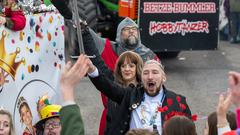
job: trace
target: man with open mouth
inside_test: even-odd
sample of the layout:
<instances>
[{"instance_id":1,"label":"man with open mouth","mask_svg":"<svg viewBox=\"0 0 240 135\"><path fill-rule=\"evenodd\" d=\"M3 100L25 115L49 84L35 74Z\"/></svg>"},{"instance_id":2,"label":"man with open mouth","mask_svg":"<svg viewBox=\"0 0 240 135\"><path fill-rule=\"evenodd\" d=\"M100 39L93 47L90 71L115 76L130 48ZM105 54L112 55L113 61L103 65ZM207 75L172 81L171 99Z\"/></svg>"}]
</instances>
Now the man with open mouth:
<instances>
[{"instance_id":1,"label":"man with open mouth","mask_svg":"<svg viewBox=\"0 0 240 135\"><path fill-rule=\"evenodd\" d=\"M110 134L119 135L125 134L128 130L133 129L140 128L149 129L153 131L155 130L160 134L162 134L162 129L164 122L170 118L175 115L182 115L191 118L191 112L186 102L186 98L183 96L166 89L163 84L166 80L166 75L163 67L158 61L152 60L147 60L144 65L141 76L142 81L142 85L133 88L129 87L125 88L115 83L105 75L97 70L97 68L90 62L88 72L91 80L96 88L112 100L118 103L120 107L119 116L118 120L111 122L114 123L114 127Z\"/></svg>"}]
</instances>

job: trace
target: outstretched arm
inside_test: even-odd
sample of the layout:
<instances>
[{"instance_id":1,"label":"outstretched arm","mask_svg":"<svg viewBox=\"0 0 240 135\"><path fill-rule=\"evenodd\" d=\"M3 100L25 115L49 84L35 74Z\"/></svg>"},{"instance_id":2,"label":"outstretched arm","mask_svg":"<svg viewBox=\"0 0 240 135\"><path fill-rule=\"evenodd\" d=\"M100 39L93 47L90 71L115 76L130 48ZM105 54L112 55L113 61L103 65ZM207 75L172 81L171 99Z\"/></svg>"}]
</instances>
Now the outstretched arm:
<instances>
[{"instance_id":1,"label":"outstretched arm","mask_svg":"<svg viewBox=\"0 0 240 135\"><path fill-rule=\"evenodd\" d=\"M229 87L232 93L232 99L234 104L238 107L240 107L240 73L231 71L230 73L229 71Z\"/></svg>"},{"instance_id":2,"label":"outstretched arm","mask_svg":"<svg viewBox=\"0 0 240 135\"><path fill-rule=\"evenodd\" d=\"M217 109L217 111L218 135L221 135L227 132L230 134L232 133L227 131L231 131L231 130L226 117L227 112L232 102L233 103L237 106L236 112L237 114L237 119L236 117L238 128L240 127L239 121L240 121L239 117L240 111L239 112L240 102L240 73L231 71L230 73L229 71L229 92L225 100L223 95L220 95L219 99L219 103Z\"/></svg>"},{"instance_id":3,"label":"outstretched arm","mask_svg":"<svg viewBox=\"0 0 240 135\"><path fill-rule=\"evenodd\" d=\"M68 6L69 2L69 0L51 0L52 4L56 7L62 16L66 19L72 19L72 15L73 17L72 12L71 10L70 10Z\"/></svg>"},{"instance_id":4,"label":"outstretched arm","mask_svg":"<svg viewBox=\"0 0 240 135\"><path fill-rule=\"evenodd\" d=\"M232 93L232 101L236 106L237 107L236 112L237 118L236 116L237 123L237 127L240 128L240 74L239 72L235 72L231 71L230 73L229 71L229 87Z\"/></svg>"},{"instance_id":5,"label":"outstretched arm","mask_svg":"<svg viewBox=\"0 0 240 135\"><path fill-rule=\"evenodd\" d=\"M90 30L90 34L91 34L96 46L96 47L100 54L102 54L103 51L106 43L106 38L103 38L98 35L93 29L88 29Z\"/></svg>"},{"instance_id":6,"label":"outstretched arm","mask_svg":"<svg viewBox=\"0 0 240 135\"><path fill-rule=\"evenodd\" d=\"M226 99L222 93L219 97L219 100L216 112L217 114L217 121L218 135L221 135L231 130L229 126L229 124L227 120L227 113L231 104L231 101L232 97L231 93L228 93L227 97L226 95Z\"/></svg>"},{"instance_id":7,"label":"outstretched arm","mask_svg":"<svg viewBox=\"0 0 240 135\"><path fill-rule=\"evenodd\" d=\"M122 104L121 103L123 99L125 94L126 94L130 91L132 91L132 88L128 87L129 88L125 88L115 83L103 74L97 70L95 70L95 67L90 61L89 66L89 70L88 75L89 75L92 82L97 89L109 98L114 101L118 103L118 104Z\"/></svg>"},{"instance_id":8,"label":"outstretched arm","mask_svg":"<svg viewBox=\"0 0 240 135\"><path fill-rule=\"evenodd\" d=\"M74 13L73 15L72 9L71 9L73 5L69 5L69 4L73 4L68 0L51 0L52 4L56 7L62 16L66 19L73 19ZM82 10L79 9L79 14L78 12L80 19L85 20L86 20L86 17ZM77 6L81 6L81 8L85 8L81 5L77 5Z\"/></svg>"},{"instance_id":9,"label":"outstretched arm","mask_svg":"<svg viewBox=\"0 0 240 135\"><path fill-rule=\"evenodd\" d=\"M113 74L111 70L106 66L102 58L101 57L99 52L96 46L96 42L93 39L92 35L89 30L86 30L83 35L83 41L85 52L88 55L94 55L97 57L92 59L91 58L92 63L96 66L99 71L100 72L102 73L111 80L114 80Z\"/></svg>"},{"instance_id":10,"label":"outstretched arm","mask_svg":"<svg viewBox=\"0 0 240 135\"><path fill-rule=\"evenodd\" d=\"M100 51L101 53L103 49L105 44L105 39L102 38L95 33L92 29L88 28L87 29L83 34L83 42L85 51L87 55L95 55L98 57L92 60L95 66L96 65L99 70L106 74L109 78L113 79L112 73L107 67L104 63L102 59L101 60ZM69 4L69 0L52 0L53 5L59 10L60 14L64 16L65 19L72 19L73 14L72 13L71 9L69 9L68 4ZM86 16L83 14L81 14L80 17L84 17L81 19L86 19ZM70 26L68 27L73 27L71 26ZM76 43L78 42L76 41L75 41Z\"/></svg>"}]
</instances>

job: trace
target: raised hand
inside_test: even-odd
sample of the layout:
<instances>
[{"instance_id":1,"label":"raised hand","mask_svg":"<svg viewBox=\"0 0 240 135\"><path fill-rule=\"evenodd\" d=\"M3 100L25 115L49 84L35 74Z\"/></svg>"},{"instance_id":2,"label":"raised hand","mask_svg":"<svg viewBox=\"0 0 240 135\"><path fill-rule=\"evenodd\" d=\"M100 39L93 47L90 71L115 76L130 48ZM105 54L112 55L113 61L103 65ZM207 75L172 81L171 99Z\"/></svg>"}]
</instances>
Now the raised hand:
<instances>
[{"instance_id":1,"label":"raised hand","mask_svg":"<svg viewBox=\"0 0 240 135\"><path fill-rule=\"evenodd\" d=\"M231 71L230 73L229 71L229 87L231 91L232 95L232 100L234 104L238 107L240 107L240 73Z\"/></svg>"},{"instance_id":2,"label":"raised hand","mask_svg":"<svg viewBox=\"0 0 240 135\"><path fill-rule=\"evenodd\" d=\"M91 73L95 71L96 69L95 64L94 66L92 62L88 57L88 64L89 68L88 73Z\"/></svg>"},{"instance_id":3,"label":"raised hand","mask_svg":"<svg viewBox=\"0 0 240 135\"><path fill-rule=\"evenodd\" d=\"M64 68L61 74L60 84L62 92L64 102L65 101L73 101L74 99L74 89L76 86L80 81L86 74L89 69L89 60L86 55L81 54L80 56L74 65L73 66L71 62L67 62L67 63Z\"/></svg>"},{"instance_id":4,"label":"raised hand","mask_svg":"<svg viewBox=\"0 0 240 135\"><path fill-rule=\"evenodd\" d=\"M225 98L223 94L220 94L219 99L219 100L216 112L217 112L218 125L219 127L223 127L227 125L228 124L226 116L227 116L227 113L232 102L231 99L232 101L232 96L231 92L228 92L226 97Z\"/></svg>"}]
</instances>

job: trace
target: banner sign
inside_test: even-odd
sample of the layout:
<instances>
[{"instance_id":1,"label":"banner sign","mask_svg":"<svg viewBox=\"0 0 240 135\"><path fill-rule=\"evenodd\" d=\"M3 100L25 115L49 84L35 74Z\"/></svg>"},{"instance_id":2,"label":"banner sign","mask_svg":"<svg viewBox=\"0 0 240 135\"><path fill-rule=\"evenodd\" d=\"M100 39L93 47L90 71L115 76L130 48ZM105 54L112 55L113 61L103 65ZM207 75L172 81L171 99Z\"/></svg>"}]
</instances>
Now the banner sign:
<instances>
[{"instance_id":1,"label":"banner sign","mask_svg":"<svg viewBox=\"0 0 240 135\"><path fill-rule=\"evenodd\" d=\"M201 0L189 1L183 0L179 1L173 0L164 1L158 0L140 0L140 4L139 23L140 30L142 43L147 46L153 50L162 51L169 51L192 50L201 50L216 49L218 41L218 19L219 15L218 6L218 0L199 1Z\"/></svg>"},{"instance_id":2,"label":"banner sign","mask_svg":"<svg viewBox=\"0 0 240 135\"><path fill-rule=\"evenodd\" d=\"M47 94L53 103L60 103L59 96L59 81L60 71L65 62L64 53L64 19L58 12L48 12L31 15L26 15L26 26L23 30L18 32L12 31L4 27L0 27L0 67L1 75L4 75L5 83L0 88L0 106L8 110L12 113L17 135L18 134L22 134L27 130L39 120L39 117L37 111L37 102L39 97Z\"/></svg>"}]
</instances>

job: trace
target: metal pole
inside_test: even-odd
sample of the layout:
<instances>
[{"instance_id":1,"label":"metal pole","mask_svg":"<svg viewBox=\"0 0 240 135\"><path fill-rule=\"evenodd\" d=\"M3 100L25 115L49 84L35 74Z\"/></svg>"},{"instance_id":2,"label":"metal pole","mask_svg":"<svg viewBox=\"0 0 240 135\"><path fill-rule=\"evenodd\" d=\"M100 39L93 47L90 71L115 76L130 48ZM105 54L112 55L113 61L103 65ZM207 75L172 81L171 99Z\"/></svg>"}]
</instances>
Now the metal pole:
<instances>
[{"instance_id":1,"label":"metal pole","mask_svg":"<svg viewBox=\"0 0 240 135\"><path fill-rule=\"evenodd\" d=\"M74 19L76 20L73 20L76 26L77 30L77 37L79 46L79 50L80 54L83 53L85 53L83 45L82 33L81 28L80 20L77 4L77 0L73 0L72 4L74 11Z\"/></svg>"}]
</instances>

